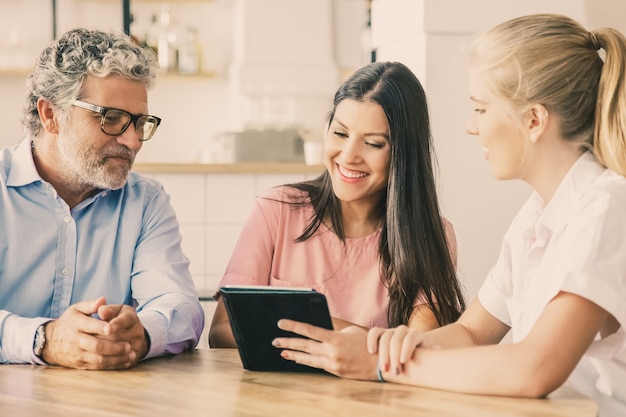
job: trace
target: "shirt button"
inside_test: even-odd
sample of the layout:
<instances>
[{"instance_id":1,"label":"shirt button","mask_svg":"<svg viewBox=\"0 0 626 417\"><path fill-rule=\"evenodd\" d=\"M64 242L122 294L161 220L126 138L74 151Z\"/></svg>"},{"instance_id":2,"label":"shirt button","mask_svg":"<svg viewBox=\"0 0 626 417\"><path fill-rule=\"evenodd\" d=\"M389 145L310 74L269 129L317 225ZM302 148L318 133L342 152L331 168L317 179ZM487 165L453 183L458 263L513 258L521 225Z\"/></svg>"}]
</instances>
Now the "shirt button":
<instances>
[{"instance_id":1,"label":"shirt button","mask_svg":"<svg viewBox=\"0 0 626 417\"><path fill-rule=\"evenodd\" d=\"M71 217L69 216L65 216L63 220L64 220L65 223L69 223L71 221Z\"/></svg>"},{"instance_id":2,"label":"shirt button","mask_svg":"<svg viewBox=\"0 0 626 417\"><path fill-rule=\"evenodd\" d=\"M68 268L64 268L62 271L62 272L64 276L68 276L70 274L70 270Z\"/></svg>"}]
</instances>

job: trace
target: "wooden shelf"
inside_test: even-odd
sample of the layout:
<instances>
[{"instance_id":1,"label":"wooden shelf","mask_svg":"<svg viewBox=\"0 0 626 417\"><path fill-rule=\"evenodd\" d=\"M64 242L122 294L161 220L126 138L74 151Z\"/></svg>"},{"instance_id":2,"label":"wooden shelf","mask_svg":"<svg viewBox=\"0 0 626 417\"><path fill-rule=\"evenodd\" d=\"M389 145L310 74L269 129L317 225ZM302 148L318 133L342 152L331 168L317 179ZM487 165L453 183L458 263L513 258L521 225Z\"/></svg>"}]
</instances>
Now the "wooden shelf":
<instances>
[{"instance_id":1,"label":"wooden shelf","mask_svg":"<svg viewBox=\"0 0 626 417\"><path fill-rule=\"evenodd\" d=\"M131 33L130 28L132 18L131 15L131 0L121 0L123 18L123 29L125 33L129 34ZM215 1L213 0L169 0L168 3L190 3L188 2L196 3L205 2L203 3ZM56 1L54 0L52 1L53 13L53 29L54 35L56 38L56 29L57 25L56 18ZM132 0L132 2L136 2L149 3L147 2L158 3L163 1L161 0ZM105 0L111 2L114 1L119 2L120 0ZM103 2L104 0L98 0Z\"/></svg>"},{"instance_id":2,"label":"wooden shelf","mask_svg":"<svg viewBox=\"0 0 626 417\"><path fill-rule=\"evenodd\" d=\"M9 69L0 69L0 76L3 77L25 77L31 73L32 69L32 68L14 68Z\"/></svg>"},{"instance_id":3,"label":"wooden shelf","mask_svg":"<svg viewBox=\"0 0 626 417\"><path fill-rule=\"evenodd\" d=\"M170 73L162 73L158 75L158 80L164 79L177 81L182 80L212 79L217 77L216 73L210 72L204 72L196 74L186 75L174 72ZM4 69L0 69L0 77L26 77L32 72L32 68L8 68Z\"/></svg>"},{"instance_id":4,"label":"wooden shelf","mask_svg":"<svg viewBox=\"0 0 626 417\"><path fill-rule=\"evenodd\" d=\"M173 4L178 3L206 3L216 1L214 0L168 0L166 1ZM163 0L132 0L133 3L159 3L163 2Z\"/></svg>"},{"instance_id":5,"label":"wooden shelf","mask_svg":"<svg viewBox=\"0 0 626 417\"><path fill-rule=\"evenodd\" d=\"M195 74L182 74L175 72L171 72L167 73L161 73L157 79L170 79L178 81L179 80L207 79L216 78L216 74L212 72L202 72Z\"/></svg>"},{"instance_id":6,"label":"wooden shelf","mask_svg":"<svg viewBox=\"0 0 626 417\"><path fill-rule=\"evenodd\" d=\"M137 163L133 165L133 170L140 173L153 174L163 173L172 174L185 174L196 173L203 174L207 173L220 174L285 174L289 173L304 174L321 174L325 168L323 165L309 165L297 163L249 163L215 164L182 163Z\"/></svg>"}]
</instances>

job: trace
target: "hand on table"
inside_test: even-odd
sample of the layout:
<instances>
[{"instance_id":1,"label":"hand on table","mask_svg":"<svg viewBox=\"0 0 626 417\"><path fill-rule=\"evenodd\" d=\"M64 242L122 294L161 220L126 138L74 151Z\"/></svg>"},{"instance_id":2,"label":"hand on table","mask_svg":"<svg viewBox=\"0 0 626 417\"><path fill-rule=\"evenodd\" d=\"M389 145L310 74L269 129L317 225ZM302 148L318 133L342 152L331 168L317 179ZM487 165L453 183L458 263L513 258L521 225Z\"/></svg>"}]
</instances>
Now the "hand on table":
<instances>
[{"instance_id":1,"label":"hand on table","mask_svg":"<svg viewBox=\"0 0 626 417\"><path fill-rule=\"evenodd\" d=\"M143 327L140 322L135 311L132 307L123 305L107 305L104 296L94 300L80 302L71 306L62 314L60 318L47 324L46 330L47 342L43 352L43 358L49 364L81 369L121 369L128 368L137 363L147 352L148 346ZM96 313L100 318L91 317Z\"/></svg>"},{"instance_id":2,"label":"hand on table","mask_svg":"<svg viewBox=\"0 0 626 417\"><path fill-rule=\"evenodd\" d=\"M303 323L285 319L278 322L278 328L304 336L307 338L278 338L274 340L273 345L278 348L282 349L281 356L285 359L316 368L323 369L332 374L350 379L377 380L376 363L377 359L376 355L368 352L366 343L367 333L364 329L354 326L350 326L340 331L329 330Z\"/></svg>"},{"instance_id":3,"label":"hand on table","mask_svg":"<svg viewBox=\"0 0 626 417\"><path fill-rule=\"evenodd\" d=\"M97 312L101 319L107 322L109 327L105 326L104 330L106 334L104 338L118 342L128 342L135 353L135 357L131 365L135 364L148 353L149 347L149 338L142 324L139 319L135 309L127 305L103 305L99 307Z\"/></svg>"},{"instance_id":4,"label":"hand on table","mask_svg":"<svg viewBox=\"0 0 626 417\"><path fill-rule=\"evenodd\" d=\"M423 332L402 325L395 328L386 329L375 327L369 330L367 337L367 351L374 354L378 353L379 366L382 372L392 371L397 374L403 371L404 364L410 360L418 346L423 346L424 343Z\"/></svg>"}]
</instances>

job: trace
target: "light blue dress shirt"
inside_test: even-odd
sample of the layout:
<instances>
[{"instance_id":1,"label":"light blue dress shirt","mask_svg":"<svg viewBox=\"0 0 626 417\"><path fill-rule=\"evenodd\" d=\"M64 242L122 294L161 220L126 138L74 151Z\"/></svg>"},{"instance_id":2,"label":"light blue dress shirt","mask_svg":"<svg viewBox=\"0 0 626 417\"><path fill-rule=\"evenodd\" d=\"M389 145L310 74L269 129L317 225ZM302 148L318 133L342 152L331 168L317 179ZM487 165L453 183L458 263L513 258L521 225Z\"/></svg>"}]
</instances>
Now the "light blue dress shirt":
<instances>
[{"instance_id":1,"label":"light blue dress shirt","mask_svg":"<svg viewBox=\"0 0 626 417\"><path fill-rule=\"evenodd\" d=\"M109 304L125 304L136 307L139 318L151 338L151 346L146 358L172 353L178 353L196 346L204 326L204 314L189 271L189 261L182 252L179 226L175 213L161 184L131 171L124 186L117 190L102 190L71 209L57 194L54 188L40 177L34 165L31 149L31 140L27 138L20 144L0 150L0 363L42 363L33 353L34 334L38 325L52 318L57 318L73 303L105 296Z\"/></svg>"}]
</instances>

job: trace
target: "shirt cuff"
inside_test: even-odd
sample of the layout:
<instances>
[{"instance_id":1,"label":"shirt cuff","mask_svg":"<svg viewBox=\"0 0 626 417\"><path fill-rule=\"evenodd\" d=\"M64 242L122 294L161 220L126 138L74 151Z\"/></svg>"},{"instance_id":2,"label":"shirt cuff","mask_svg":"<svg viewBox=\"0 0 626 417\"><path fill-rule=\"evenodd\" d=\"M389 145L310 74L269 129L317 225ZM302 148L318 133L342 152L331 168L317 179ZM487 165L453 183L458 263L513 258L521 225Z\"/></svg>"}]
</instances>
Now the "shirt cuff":
<instances>
[{"instance_id":1,"label":"shirt cuff","mask_svg":"<svg viewBox=\"0 0 626 417\"><path fill-rule=\"evenodd\" d=\"M12 315L5 319L2 335L2 347L4 358L8 363L29 363L33 364L46 365L46 363L36 356L33 349L34 341L36 330L40 325L50 320L49 318L28 318Z\"/></svg>"},{"instance_id":2,"label":"shirt cuff","mask_svg":"<svg viewBox=\"0 0 626 417\"><path fill-rule=\"evenodd\" d=\"M150 348L147 354L141 359L143 360L161 355L165 352L167 345L167 322L159 312L153 311L143 311L138 313L138 316L142 324L150 337Z\"/></svg>"},{"instance_id":3,"label":"shirt cuff","mask_svg":"<svg viewBox=\"0 0 626 417\"><path fill-rule=\"evenodd\" d=\"M507 306L505 297L496 286L490 274L484 282L478 292L478 299L483 307L493 316L510 327L511 325L511 321Z\"/></svg>"}]
</instances>

